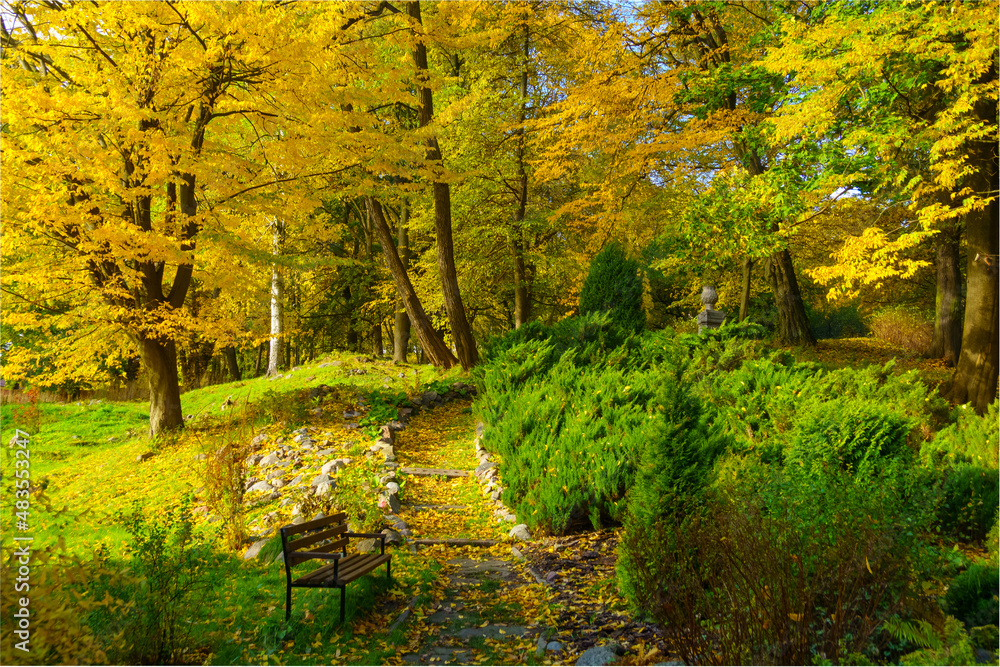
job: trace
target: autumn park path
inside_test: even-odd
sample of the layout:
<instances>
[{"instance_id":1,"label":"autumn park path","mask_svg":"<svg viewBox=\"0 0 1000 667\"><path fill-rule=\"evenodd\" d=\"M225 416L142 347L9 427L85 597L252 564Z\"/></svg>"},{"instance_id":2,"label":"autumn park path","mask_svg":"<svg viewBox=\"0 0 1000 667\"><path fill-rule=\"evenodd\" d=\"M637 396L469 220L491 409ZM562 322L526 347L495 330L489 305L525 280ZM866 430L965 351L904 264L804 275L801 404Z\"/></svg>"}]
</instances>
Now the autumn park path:
<instances>
[{"instance_id":1,"label":"autumn park path","mask_svg":"<svg viewBox=\"0 0 1000 667\"><path fill-rule=\"evenodd\" d=\"M473 473L477 465L474 442L475 426L468 400L451 402L418 415L397 436L395 449L401 472L401 508L392 519L403 522L412 533L409 548L437 578L428 599L416 601L395 621L406 636L410 650L399 657L404 664L533 664L558 662L562 654L548 649L545 637L553 632L548 588L535 580L524 563L515 557L506 536L511 524L498 522Z\"/></svg>"},{"instance_id":2,"label":"autumn park path","mask_svg":"<svg viewBox=\"0 0 1000 667\"><path fill-rule=\"evenodd\" d=\"M395 448L399 470L401 508L387 520L406 523L409 556L434 580L398 614L388 629L398 635L392 664L517 664L574 664L583 655L584 664L601 664L582 654L614 646L615 662L622 664L678 664L662 661L671 655L661 632L649 624L634 620L618 593L615 575L617 530L592 531L557 537L536 536L531 542L516 542L507 536L513 524L494 515L495 506L485 494L473 472L478 464L475 445L476 423L467 400L456 400L417 414L397 436ZM432 470L457 472L435 475ZM475 541L477 546L457 543Z\"/></svg>"}]
</instances>

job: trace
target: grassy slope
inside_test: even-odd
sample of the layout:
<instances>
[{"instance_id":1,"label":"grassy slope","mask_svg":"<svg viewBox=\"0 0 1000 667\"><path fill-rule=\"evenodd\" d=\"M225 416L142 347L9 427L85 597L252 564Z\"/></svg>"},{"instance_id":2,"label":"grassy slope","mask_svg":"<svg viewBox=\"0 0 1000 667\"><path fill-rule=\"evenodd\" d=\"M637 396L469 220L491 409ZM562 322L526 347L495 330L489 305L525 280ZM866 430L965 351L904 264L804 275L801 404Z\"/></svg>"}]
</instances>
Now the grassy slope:
<instances>
[{"instance_id":1,"label":"grassy slope","mask_svg":"<svg viewBox=\"0 0 1000 667\"><path fill-rule=\"evenodd\" d=\"M361 362L352 354L337 354L297 370L280 380L257 379L225 384L187 392L181 397L185 415L194 415L183 432L152 440L145 436L149 407L143 403L42 404L41 431L29 437L31 483L45 491L31 495L28 532L15 531L13 512L6 512L2 523L5 533L31 535L36 555L48 547L87 560L99 545L116 562L124 562L128 537L117 516L140 506L152 520L159 520L187 494L204 485L204 464L195 457L218 447L225 439L248 439L263 429L275 438L307 424L315 424L323 437L343 439L348 432L361 447L371 442L364 430L343 431L340 410L357 408L359 398L373 390L414 394L428 383L445 377L428 366L395 366L390 362ZM221 541L212 541L220 525L202 522L195 532L215 544L212 561L204 566L208 586L198 593L203 602L190 618L192 655L184 660L245 663L269 659L302 664L310 661L379 664L387 650L371 640L385 629L359 624L336 627L338 592L301 590L295 592L295 615L318 620L284 626L284 569L220 551ZM386 597L373 594L385 586L367 577L353 585L348 597L348 617L360 606L369 610L376 604L400 605L434 578L426 563L415 564L408 553L398 554L392 572L401 585ZM301 392L324 383L336 389L323 404L326 412L337 419L315 419L306 412L313 404ZM6 444L23 423L23 406L5 404L2 408L2 438ZM5 445L2 460L4 498L14 498L15 449ZM340 637L337 645L305 640L322 628L323 637ZM255 403L256 424L246 424L242 414L247 402ZM249 511L251 520L276 507L276 501ZM232 410L220 412L220 405L230 395L237 404ZM202 646L222 647L212 658ZM151 459L137 463L137 455L153 452ZM5 540L5 561L12 544ZM291 505L280 511L290 516ZM5 656L20 661L21 655Z\"/></svg>"}]
</instances>

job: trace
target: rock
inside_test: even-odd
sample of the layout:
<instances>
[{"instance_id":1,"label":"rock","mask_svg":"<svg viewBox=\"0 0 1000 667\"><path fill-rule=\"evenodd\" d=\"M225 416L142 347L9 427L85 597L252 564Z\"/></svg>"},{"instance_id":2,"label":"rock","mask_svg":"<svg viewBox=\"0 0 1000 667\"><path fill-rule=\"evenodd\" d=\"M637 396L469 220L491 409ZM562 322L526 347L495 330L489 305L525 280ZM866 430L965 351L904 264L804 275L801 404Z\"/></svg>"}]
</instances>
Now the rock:
<instances>
[{"instance_id":1,"label":"rock","mask_svg":"<svg viewBox=\"0 0 1000 667\"><path fill-rule=\"evenodd\" d=\"M267 466L273 465L279 462L279 457L277 452L273 452L267 455L260 459L258 465L262 467Z\"/></svg>"},{"instance_id":2,"label":"rock","mask_svg":"<svg viewBox=\"0 0 1000 667\"><path fill-rule=\"evenodd\" d=\"M328 475L333 474L344 468L344 465L341 459L335 459L324 464L321 468L321 472Z\"/></svg>"},{"instance_id":3,"label":"rock","mask_svg":"<svg viewBox=\"0 0 1000 667\"><path fill-rule=\"evenodd\" d=\"M401 508L401 504L398 495L385 493L380 497L379 506L384 509L384 508L388 507L392 513L398 513Z\"/></svg>"},{"instance_id":4,"label":"rock","mask_svg":"<svg viewBox=\"0 0 1000 667\"><path fill-rule=\"evenodd\" d=\"M305 520L300 514L292 519L291 524L293 525L297 525L305 522Z\"/></svg>"},{"instance_id":5,"label":"rock","mask_svg":"<svg viewBox=\"0 0 1000 667\"><path fill-rule=\"evenodd\" d=\"M551 641L546 644L546 650L556 652L561 652L564 648L562 643L557 641Z\"/></svg>"},{"instance_id":6,"label":"rock","mask_svg":"<svg viewBox=\"0 0 1000 667\"><path fill-rule=\"evenodd\" d=\"M276 489L282 488L287 485L280 477L274 479L270 482L272 486Z\"/></svg>"},{"instance_id":7,"label":"rock","mask_svg":"<svg viewBox=\"0 0 1000 667\"><path fill-rule=\"evenodd\" d=\"M332 448L323 449L318 451L316 455L320 457L327 456L336 452L337 450Z\"/></svg>"},{"instance_id":8,"label":"rock","mask_svg":"<svg viewBox=\"0 0 1000 667\"><path fill-rule=\"evenodd\" d=\"M476 426L476 436L480 438L484 435L485 430L485 426L482 422L478 422Z\"/></svg>"},{"instance_id":9,"label":"rock","mask_svg":"<svg viewBox=\"0 0 1000 667\"><path fill-rule=\"evenodd\" d=\"M293 441L300 444L311 444L311 439L308 435L304 433L300 433L293 438Z\"/></svg>"},{"instance_id":10,"label":"rock","mask_svg":"<svg viewBox=\"0 0 1000 667\"><path fill-rule=\"evenodd\" d=\"M328 474L322 473L314 478L310 483L311 486L318 486L321 484L328 484L332 481Z\"/></svg>"},{"instance_id":11,"label":"rock","mask_svg":"<svg viewBox=\"0 0 1000 667\"><path fill-rule=\"evenodd\" d=\"M343 428L346 430L354 430L359 428L359 424L356 422L353 422L345 424L344 423Z\"/></svg>"},{"instance_id":12,"label":"rock","mask_svg":"<svg viewBox=\"0 0 1000 667\"><path fill-rule=\"evenodd\" d=\"M398 494L400 489L397 483L389 481L385 484L385 488L387 493L394 495Z\"/></svg>"},{"instance_id":13,"label":"rock","mask_svg":"<svg viewBox=\"0 0 1000 667\"><path fill-rule=\"evenodd\" d=\"M229 395L225 401L221 404L220 409L222 411L226 410L232 407L234 403L232 395Z\"/></svg>"},{"instance_id":14,"label":"rock","mask_svg":"<svg viewBox=\"0 0 1000 667\"><path fill-rule=\"evenodd\" d=\"M258 481L247 489L248 492L269 492L273 490L271 484L265 481Z\"/></svg>"},{"instance_id":15,"label":"rock","mask_svg":"<svg viewBox=\"0 0 1000 667\"><path fill-rule=\"evenodd\" d=\"M292 510L292 515L295 516L300 515L302 511L302 507L301 504L295 504Z\"/></svg>"},{"instance_id":16,"label":"rock","mask_svg":"<svg viewBox=\"0 0 1000 667\"><path fill-rule=\"evenodd\" d=\"M368 553L375 551L377 542L375 538L366 538L360 540L356 542L356 548L359 553Z\"/></svg>"},{"instance_id":17,"label":"rock","mask_svg":"<svg viewBox=\"0 0 1000 667\"><path fill-rule=\"evenodd\" d=\"M521 523L513 527L508 534L508 536L523 542L531 541L531 535L526 524Z\"/></svg>"},{"instance_id":18,"label":"rock","mask_svg":"<svg viewBox=\"0 0 1000 667\"><path fill-rule=\"evenodd\" d=\"M111 437L107 438L106 442L111 443L118 442L119 440L120 439L116 436L109 436Z\"/></svg>"},{"instance_id":19,"label":"rock","mask_svg":"<svg viewBox=\"0 0 1000 667\"><path fill-rule=\"evenodd\" d=\"M259 553L261 549L264 545L268 543L269 539L262 539L252 544L244 555L243 558L244 560L248 560L256 557Z\"/></svg>"},{"instance_id":20,"label":"rock","mask_svg":"<svg viewBox=\"0 0 1000 667\"><path fill-rule=\"evenodd\" d=\"M540 636L537 641L536 648L536 658L542 658L546 649L547 644L544 636Z\"/></svg>"},{"instance_id":21,"label":"rock","mask_svg":"<svg viewBox=\"0 0 1000 667\"><path fill-rule=\"evenodd\" d=\"M289 485L295 485L300 483L303 479L303 476L304 475L300 474L295 477L289 482Z\"/></svg>"},{"instance_id":22,"label":"rock","mask_svg":"<svg viewBox=\"0 0 1000 667\"><path fill-rule=\"evenodd\" d=\"M398 545L404 543L404 539L400 532L387 528L381 531L386 537L385 541L387 546L390 545Z\"/></svg>"},{"instance_id":23,"label":"rock","mask_svg":"<svg viewBox=\"0 0 1000 667\"><path fill-rule=\"evenodd\" d=\"M148 452L141 454L136 457L136 462L143 462L153 457L155 455L151 452Z\"/></svg>"},{"instance_id":24,"label":"rock","mask_svg":"<svg viewBox=\"0 0 1000 667\"><path fill-rule=\"evenodd\" d=\"M583 666L600 666L614 664L617 660L617 654L612 648L605 646L596 646L589 649L580 655L575 664Z\"/></svg>"},{"instance_id":25,"label":"rock","mask_svg":"<svg viewBox=\"0 0 1000 667\"><path fill-rule=\"evenodd\" d=\"M480 464L475 470L475 476L479 477L483 476L486 472L496 467L495 463L486 461Z\"/></svg>"},{"instance_id":26,"label":"rock","mask_svg":"<svg viewBox=\"0 0 1000 667\"><path fill-rule=\"evenodd\" d=\"M332 483L319 483L316 487L315 495L321 497L329 496L333 487Z\"/></svg>"},{"instance_id":27,"label":"rock","mask_svg":"<svg viewBox=\"0 0 1000 667\"><path fill-rule=\"evenodd\" d=\"M512 523L516 523L516 515L512 513L505 513L503 517L502 518L503 520Z\"/></svg>"},{"instance_id":28,"label":"rock","mask_svg":"<svg viewBox=\"0 0 1000 667\"><path fill-rule=\"evenodd\" d=\"M283 471L279 470L276 470L271 472L266 476L265 480L270 481L283 475Z\"/></svg>"}]
</instances>

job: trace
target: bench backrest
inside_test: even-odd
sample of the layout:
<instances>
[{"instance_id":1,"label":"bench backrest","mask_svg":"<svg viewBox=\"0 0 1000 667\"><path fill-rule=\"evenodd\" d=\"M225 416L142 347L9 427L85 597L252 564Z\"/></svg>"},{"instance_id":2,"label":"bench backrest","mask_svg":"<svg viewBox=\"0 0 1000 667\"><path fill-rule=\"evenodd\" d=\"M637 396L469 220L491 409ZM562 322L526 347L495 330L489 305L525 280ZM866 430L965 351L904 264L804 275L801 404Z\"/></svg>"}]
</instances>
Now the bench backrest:
<instances>
[{"instance_id":1,"label":"bench backrest","mask_svg":"<svg viewBox=\"0 0 1000 667\"><path fill-rule=\"evenodd\" d=\"M286 565L290 567L312 558L312 556L302 554L301 551L316 553L332 553L338 551L346 552L348 540L345 534L348 532L347 517L346 513L341 512L329 516L280 528L282 547ZM331 542L318 546L313 546L327 540ZM296 535L303 536L292 539Z\"/></svg>"}]
</instances>

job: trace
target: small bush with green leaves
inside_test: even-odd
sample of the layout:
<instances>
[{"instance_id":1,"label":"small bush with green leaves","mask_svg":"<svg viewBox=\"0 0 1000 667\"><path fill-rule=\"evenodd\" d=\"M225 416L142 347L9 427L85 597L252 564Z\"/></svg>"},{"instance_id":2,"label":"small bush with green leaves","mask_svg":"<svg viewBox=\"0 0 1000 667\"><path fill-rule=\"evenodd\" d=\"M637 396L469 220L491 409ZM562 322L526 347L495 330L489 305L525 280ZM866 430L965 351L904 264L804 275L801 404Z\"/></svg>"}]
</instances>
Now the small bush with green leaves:
<instances>
[{"instance_id":1,"label":"small bush with green leaves","mask_svg":"<svg viewBox=\"0 0 1000 667\"><path fill-rule=\"evenodd\" d=\"M945 611L962 621L968 629L986 625L998 625L1000 618L998 608L998 591L1000 591L1000 573L994 565L978 563L971 566L952 581L945 596Z\"/></svg>"},{"instance_id":2,"label":"small bush with green leaves","mask_svg":"<svg viewBox=\"0 0 1000 667\"><path fill-rule=\"evenodd\" d=\"M769 480L755 487L732 482L695 500L689 498L650 526L627 525L619 547L619 582L634 608L652 617L664 630L672 646L687 663L736 664L869 664L883 660L884 637L879 633L882 622L901 611L910 585L910 556L916 547L913 523L899 517L905 501L889 489L862 489L847 475L835 474L814 482L772 469Z\"/></svg>"},{"instance_id":3,"label":"small bush with green leaves","mask_svg":"<svg viewBox=\"0 0 1000 667\"><path fill-rule=\"evenodd\" d=\"M921 449L921 455L926 463L936 469L944 483L943 499L939 509L939 522L945 533L961 539L982 540L995 524L1000 510L1000 480L998 476L998 405L995 401L982 417L969 410L961 409L955 422L937 433L933 440L924 444Z\"/></svg>"},{"instance_id":4,"label":"small bush with green leaves","mask_svg":"<svg viewBox=\"0 0 1000 667\"><path fill-rule=\"evenodd\" d=\"M619 244L611 243L593 258L588 275L581 290L579 312L584 314L608 312L615 327L625 335L637 333L645 329L646 315L642 305L643 289L642 269L638 261L629 259Z\"/></svg>"}]
</instances>

